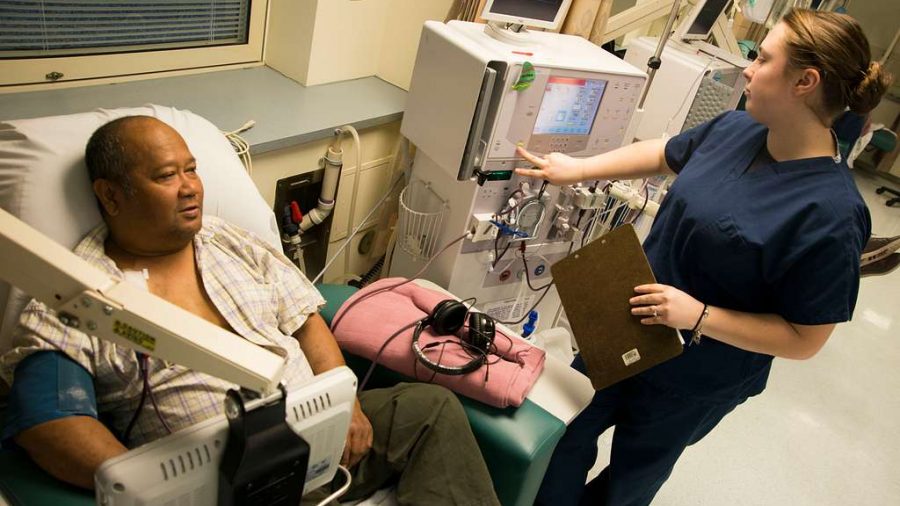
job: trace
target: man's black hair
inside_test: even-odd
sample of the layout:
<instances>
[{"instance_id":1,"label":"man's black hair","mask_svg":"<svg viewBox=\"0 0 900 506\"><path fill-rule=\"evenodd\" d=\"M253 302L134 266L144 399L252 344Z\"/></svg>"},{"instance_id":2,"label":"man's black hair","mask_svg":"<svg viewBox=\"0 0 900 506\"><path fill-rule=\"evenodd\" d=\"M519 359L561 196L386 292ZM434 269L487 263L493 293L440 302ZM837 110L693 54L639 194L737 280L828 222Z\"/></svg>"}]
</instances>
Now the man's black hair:
<instances>
[{"instance_id":1,"label":"man's black hair","mask_svg":"<svg viewBox=\"0 0 900 506\"><path fill-rule=\"evenodd\" d=\"M120 185L127 195L133 195L134 190L131 184L130 171L134 161L132 156L129 152L126 136L126 129L130 122L152 118L148 116L126 116L109 122L100 127L91 135L85 150L85 159L91 183L98 179L105 179Z\"/></svg>"}]
</instances>

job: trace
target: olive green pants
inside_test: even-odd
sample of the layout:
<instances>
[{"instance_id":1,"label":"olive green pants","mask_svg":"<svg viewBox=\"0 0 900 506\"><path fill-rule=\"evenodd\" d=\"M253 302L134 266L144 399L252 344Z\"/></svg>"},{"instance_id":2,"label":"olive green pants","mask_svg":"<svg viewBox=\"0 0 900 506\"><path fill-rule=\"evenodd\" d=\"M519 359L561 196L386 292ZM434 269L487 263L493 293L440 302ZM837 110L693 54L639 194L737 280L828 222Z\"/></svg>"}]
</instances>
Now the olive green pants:
<instances>
[{"instance_id":1,"label":"olive green pants","mask_svg":"<svg viewBox=\"0 0 900 506\"><path fill-rule=\"evenodd\" d=\"M499 505L489 474L473 435L463 408L454 394L440 386L418 383L401 383L390 388L369 390L361 393L359 397L362 409L372 424L374 441L370 452L351 470L352 482L350 490L339 500L343 502L365 498L384 486L395 484L397 500L400 506L481 505ZM303 505L314 504L328 495L324 487L304 497Z\"/></svg>"}]
</instances>

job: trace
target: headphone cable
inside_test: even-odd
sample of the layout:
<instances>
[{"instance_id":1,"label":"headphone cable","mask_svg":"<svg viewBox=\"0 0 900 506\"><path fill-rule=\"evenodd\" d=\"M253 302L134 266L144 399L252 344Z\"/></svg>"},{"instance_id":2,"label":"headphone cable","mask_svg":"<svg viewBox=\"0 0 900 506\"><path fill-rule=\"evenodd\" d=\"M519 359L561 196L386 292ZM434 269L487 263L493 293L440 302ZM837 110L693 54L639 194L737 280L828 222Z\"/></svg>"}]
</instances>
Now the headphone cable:
<instances>
[{"instance_id":1,"label":"headphone cable","mask_svg":"<svg viewBox=\"0 0 900 506\"><path fill-rule=\"evenodd\" d=\"M359 392L363 391L365 386L368 382L377 364L379 358L386 348L388 344L406 330L415 326L421 321L417 319L417 320L402 327L395 332L389 337L385 341L380 348L373 359L371 364L366 373L363 379L360 383L357 390Z\"/></svg>"}]
</instances>

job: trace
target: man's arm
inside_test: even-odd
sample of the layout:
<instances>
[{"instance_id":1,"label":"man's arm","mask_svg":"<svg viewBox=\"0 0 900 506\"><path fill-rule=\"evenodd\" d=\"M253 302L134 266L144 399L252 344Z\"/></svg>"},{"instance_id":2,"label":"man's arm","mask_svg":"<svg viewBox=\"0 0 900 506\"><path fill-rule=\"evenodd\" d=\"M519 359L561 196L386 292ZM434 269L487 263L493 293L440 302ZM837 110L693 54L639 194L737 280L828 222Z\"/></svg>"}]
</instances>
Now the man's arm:
<instances>
[{"instance_id":1,"label":"man's arm","mask_svg":"<svg viewBox=\"0 0 900 506\"><path fill-rule=\"evenodd\" d=\"M302 327L294 334L314 373L318 374L345 364L342 354L334 336L323 318L317 313L312 313ZM341 463L348 468L352 467L367 454L373 443L372 425L363 413L357 399Z\"/></svg>"},{"instance_id":2,"label":"man's arm","mask_svg":"<svg viewBox=\"0 0 900 506\"><path fill-rule=\"evenodd\" d=\"M61 480L83 488L93 489L93 474L102 462L127 450L96 417L97 409L92 376L84 367L58 351L38 351L27 356L16 365L9 398L9 405L3 437L12 439L44 470Z\"/></svg>"},{"instance_id":3,"label":"man's arm","mask_svg":"<svg viewBox=\"0 0 900 506\"><path fill-rule=\"evenodd\" d=\"M34 426L19 433L14 439L40 467L56 478L71 484L88 489L94 489L94 472L106 460L128 451L103 424L96 419L86 416L73 416L53 420Z\"/></svg>"}]
</instances>

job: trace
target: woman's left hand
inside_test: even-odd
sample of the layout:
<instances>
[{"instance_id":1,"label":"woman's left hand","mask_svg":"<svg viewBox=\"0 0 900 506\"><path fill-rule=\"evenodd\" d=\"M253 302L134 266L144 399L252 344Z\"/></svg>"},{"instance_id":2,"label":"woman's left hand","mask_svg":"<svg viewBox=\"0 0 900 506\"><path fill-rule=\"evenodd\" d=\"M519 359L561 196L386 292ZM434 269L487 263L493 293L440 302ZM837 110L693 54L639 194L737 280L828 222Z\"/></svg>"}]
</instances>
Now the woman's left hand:
<instances>
[{"instance_id":1,"label":"woman's left hand","mask_svg":"<svg viewBox=\"0 0 900 506\"><path fill-rule=\"evenodd\" d=\"M635 287L635 291L638 295L628 300L632 306L631 314L642 316L641 323L645 325L661 324L677 329L692 329L698 320L704 308L703 304L686 293L671 286L660 284L648 284Z\"/></svg>"}]
</instances>

